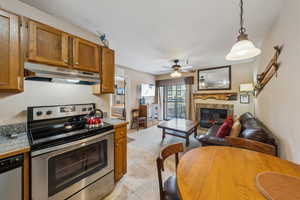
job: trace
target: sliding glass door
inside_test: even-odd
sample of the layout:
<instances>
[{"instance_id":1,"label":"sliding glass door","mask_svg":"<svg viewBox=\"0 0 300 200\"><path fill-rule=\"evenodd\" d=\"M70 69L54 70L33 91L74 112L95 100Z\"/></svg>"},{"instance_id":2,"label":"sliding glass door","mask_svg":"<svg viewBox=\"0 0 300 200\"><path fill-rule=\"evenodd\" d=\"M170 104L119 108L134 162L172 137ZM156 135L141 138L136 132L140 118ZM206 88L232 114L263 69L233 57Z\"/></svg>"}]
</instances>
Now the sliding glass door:
<instances>
[{"instance_id":1,"label":"sliding glass door","mask_svg":"<svg viewBox=\"0 0 300 200\"><path fill-rule=\"evenodd\" d=\"M171 85L169 86L165 86L164 89L164 119L167 120L177 118L186 118L186 86L184 85Z\"/></svg>"}]
</instances>

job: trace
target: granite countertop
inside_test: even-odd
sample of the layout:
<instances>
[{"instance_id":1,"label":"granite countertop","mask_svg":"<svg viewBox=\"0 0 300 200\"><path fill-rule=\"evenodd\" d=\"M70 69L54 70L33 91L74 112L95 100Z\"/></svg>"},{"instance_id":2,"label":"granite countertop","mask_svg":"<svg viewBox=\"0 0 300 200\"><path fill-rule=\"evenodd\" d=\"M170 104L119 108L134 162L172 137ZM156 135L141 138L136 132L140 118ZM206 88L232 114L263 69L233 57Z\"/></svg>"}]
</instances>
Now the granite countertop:
<instances>
[{"instance_id":1,"label":"granite countertop","mask_svg":"<svg viewBox=\"0 0 300 200\"><path fill-rule=\"evenodd\" d=\"M127 121L118 119L116 118L104 118L104 120L103 118L104 122L108 123L114 126L117 125L127 123Z\"/></svg>"},{"instance_id":2,"label":"granite countertop","mask_svg":"<svg viewBox=\"0 0 300 200\"><path fill-rule=\"evenodd\" d=\"M17 153L22 153L30 151L30 147L27 135L26 128L25 124L14 124L12 125L0 126L0 158L6 157L4 156L7 155L13 155L15 151ZM18 135L17 136L16 138L11 138L7 136L13 133Z\"/></svg>"},{"instance_id":3,"label":"granite countertop","mask_svg":"<svg viewBox=\"0 0 300 200\"><path fill-rule=\"evenodd\" d=\"M10 153L22 151L22 152L29 151L30 147L28 140L27 134L26 132L24 133L19 133L17 138L12 139L8 137L4 136L0 136L0 157L4 156L6 154L10 154Z\"/></svg>"}]
</instances>

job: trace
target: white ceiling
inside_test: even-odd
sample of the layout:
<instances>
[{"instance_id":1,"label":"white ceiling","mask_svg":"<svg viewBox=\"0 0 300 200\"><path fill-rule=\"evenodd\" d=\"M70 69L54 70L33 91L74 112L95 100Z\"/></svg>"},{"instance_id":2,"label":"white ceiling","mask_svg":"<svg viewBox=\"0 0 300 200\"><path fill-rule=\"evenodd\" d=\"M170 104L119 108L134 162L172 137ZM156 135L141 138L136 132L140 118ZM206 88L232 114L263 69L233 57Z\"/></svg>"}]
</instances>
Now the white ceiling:
<instances>
[{"instance_id":1,"label":"white ceiling","mask_svg":"<svg viewBox=\"0 0 300 200\"><path fill-rule=\"evenodd\" d=\"M189 64L198 68L212 66L219 66L229 64L224 58L236 40L237 34L239 27L239 0L84 0L20 0L53 15L64 19L72 23L80 26L92 32L100 31L106 33L110 41L110 46L117 52L116 63L125 66L141 71L157 74L166 69L161 66L168 65L172 65L168 61L175 58L184 59L189 59ZM246 26L250 39L260 46L263 40L270 29L276 18L282 5L282 0L273 0L269 1L255 0L244 0L245 4L245 18Z\"/></svg>"}]
</instances>

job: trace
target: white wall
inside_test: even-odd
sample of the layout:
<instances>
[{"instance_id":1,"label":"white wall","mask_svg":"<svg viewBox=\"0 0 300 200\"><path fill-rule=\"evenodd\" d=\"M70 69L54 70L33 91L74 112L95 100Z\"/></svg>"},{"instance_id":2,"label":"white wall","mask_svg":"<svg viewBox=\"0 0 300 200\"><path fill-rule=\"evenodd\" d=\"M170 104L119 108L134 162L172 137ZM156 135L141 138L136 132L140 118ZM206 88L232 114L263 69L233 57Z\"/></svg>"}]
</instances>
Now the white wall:
<instances>
[{"instance_id":1,"label":"white wall","mask_svg":"<svg viewBox=\"0 0 300 200\"><path fill-rule=\"evenodd\" d=\"M273 46L284 44L284 48L280 57L281 66L280 67L277 78L273 77L260 94L257 99L257 116L279 137L281 158L300 163L300 135L299 122L300 106L299 102L300 98L300 93L299 89L300 81L300 68L299 63L300 41L300 29L299 22L300 14L299 10L300 6L300 1L295 0L293 1L285 1L283 8L277 22L273 27L266 39L263 45L263 53L261 57L261 61L256 71L261 72L264 70L274 53Z\"/></svg>"},{"instance_id":2,"label":"white wall","mask_svg":"<svg viewBox=\"0 0 300 200\"><path fill-rule=\"evenodd\" d=\"M207 91L201 91L201 93L214 93L231 92L235 92L239 93L239 88L240 84L245 83L252 83L253 81L253 74L254 64L256 64L252 62L250 63L238 64L232 65L231 69L232 73L232 81L231 90L227 90ZM228 101L216 100L212 99L204 100L199 99L195 100L195 103L203 103L224 104L233 104L234 106L234 115L237 116L242 114L246 112L251 112L252 114L254 110L253 105L253 98L250 99L251 104L240 104L239 95L237 101ZM197 72L193 73L185 73L184 76L194 76L194 80L195 84L193 86L193 92L196 93L200 93L197 89ZM156 80L168 79L172 78L168 75L158 75L160 76L156 76Z\"/></svg>"},{"instance_id":3,"label":"white wall","mask_svg":"<svg viewBox=\"0 0 300 200\"><path fill-rule=\"evenodd\" d=\"M239 88L240 84L247 83L251 83L253 82L252 78L254 66L253 62L250 63L238 64L236 64L231 66L231 90L215 91L201 91L201 93L211 93L216 92L214 93L223 92L235 92L239 93ZM199 103L228 104L233 104L234 106L234 113L235 117L236 117L246 112L251 112L252 114L254 110L253 105L253 97L254 96L250 95L250 104L241 104L240 102L239 95L237 101L223 101L210 99L206 100L201 100L199 99L195 101L195 103ZM197 90L197 83L195 83L194 86L194 91L195 93L199 93ZM197 82L197 74L195 74L195 82Z\"/></svg>"},{"instance_id":4,"label":"white wall","mask_svg":"<svg viewBox=\"0 0 300 200\"><path fill-rule=\"evenodd\" d=\"M25 92L18 94L0 94L0 125L20 122L24 122L26 119L26 115L25 111L28 106L63 104L90 103L97 103L100 108L107 112L109 111L109 97L104 95L100 97L92 95L92 87L90 86L71 85L67 84L47 83L39 82L25 81ZM98 43L100 42L95 35L84 30L76 26L59 19L21 2L17 0L0 0L0 8L25 16L57 28L64 31Z\"/></svg>"},{"instance_id":5,"label":"white wall","mask_svg":"<svg viewBox=\"0 0 300 200\"><path fill-rule=\"evenodd\" d=\"M152 75L148 73L141 72L127 68L124 67L126 80L126 114L126 118L130 123L131 119L131 110L139 107L139 99L141 98L140 93L139 86L142 84L155 84L155 77ZM152 104L150 103L154 103L154 97L151 97L146 99L147 103Z\"/></svg>"},{"instance_id":6,"label":"white wall","mask_svg":"<svg viewBox=\"0 0 300 200\"><path fill-rule=\"evenodd\" d=\"M108 97L107 95L100 98L97 96L92 95L92 90L91 86L81 85L68 84L54 83L43 82L29 81L25 81L25 87L23 93L15 94L0 94L0 125L10 124L14 123L25 122L26 120L26 110L28 106L34 106L55 105L68 104L91 103L96 103L97 107L107 112L109 107L108 106Z\"/></svg>"}]
</instances>

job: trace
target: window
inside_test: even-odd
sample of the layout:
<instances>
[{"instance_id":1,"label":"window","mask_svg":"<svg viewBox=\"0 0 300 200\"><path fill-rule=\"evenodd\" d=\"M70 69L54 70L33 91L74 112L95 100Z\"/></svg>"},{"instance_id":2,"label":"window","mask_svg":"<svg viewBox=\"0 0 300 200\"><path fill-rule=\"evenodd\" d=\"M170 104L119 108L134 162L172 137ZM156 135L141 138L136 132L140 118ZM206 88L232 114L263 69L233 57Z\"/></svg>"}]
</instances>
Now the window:
<instances>
[{"instance_id":1,"label":"window","mask_svg":"<svg viewBox=\"0 0 300 200\"><path fill-rule=\"evenodd\" d=\"M186 118L186 105L185 101L186 97L186 86L184 85L171 85L169 86L165 86L165 90L164 95L165 93L164 102L164 118L167 119L182 118Z\"/></svg>"}]
</instances>

